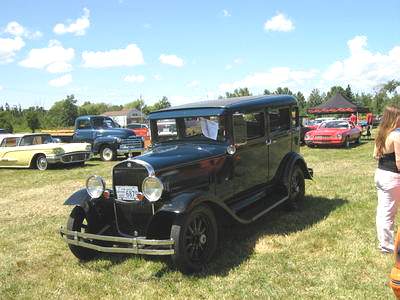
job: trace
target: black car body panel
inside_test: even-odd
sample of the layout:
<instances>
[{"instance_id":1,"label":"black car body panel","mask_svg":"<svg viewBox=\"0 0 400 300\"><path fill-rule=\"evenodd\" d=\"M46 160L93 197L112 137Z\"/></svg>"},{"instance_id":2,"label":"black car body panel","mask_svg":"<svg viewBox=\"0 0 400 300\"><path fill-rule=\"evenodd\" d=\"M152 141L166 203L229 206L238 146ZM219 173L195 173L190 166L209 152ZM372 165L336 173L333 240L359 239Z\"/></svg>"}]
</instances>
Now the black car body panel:
<instances>
[{"instance_id":1,"label":"black car body panel","mask_svg":"<svg viewBox=\"0 0 400 300\"><path fill-rule=\"evenodd\" d=\"M150 150L145 154L125 160L115 165L112 170L113 184L107 193L96 199L89 199L90 196L81 191L74 194L65 204L84 207L83 203L89 202L95 216L108 226L107 235L125 237L143 237L164 240L169 238L173 225L188 216L199 207L207 207L216 217L218 224L224 219L234 220L240 223L250 223L280 204L291 199L296 191L293 187L295 168L301 180L312 178L312 171L299 153L300 129L297 102L293 96L280 95L236 98L202 102L160 110L149 115L153 144ZM161 187L146 186L149 178L158 181L162 186L162 193L155 201L148 191L160 191ZM160 125L166 124L165 120L176 123L176 132L169 129L165 132ZM125 199L125 188L130 188L134 194ZM67 242L71 239L65 234Z\"/></svg>"}]
</instances>

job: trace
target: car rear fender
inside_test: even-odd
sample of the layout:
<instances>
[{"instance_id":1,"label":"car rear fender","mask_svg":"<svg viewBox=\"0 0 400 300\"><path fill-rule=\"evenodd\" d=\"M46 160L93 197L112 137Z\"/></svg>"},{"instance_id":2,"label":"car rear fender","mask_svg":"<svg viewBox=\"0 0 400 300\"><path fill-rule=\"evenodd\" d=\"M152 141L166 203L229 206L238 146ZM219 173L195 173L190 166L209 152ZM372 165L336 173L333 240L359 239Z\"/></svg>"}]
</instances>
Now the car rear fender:
<instances>
[{"instance_id":1,"label":"car rear fender","mask_svg":"<svg viewBox=\"0 0 400 300\"><path fill-rule=\"evenodd\" d=\"M302 170L303 170L304 178L307 179L311 179L312 181L313 175L313 170L308 168L306 163L303 157L298 153L294 152L290 152L283 159L279 168L278 177L281 182L283 182L284 185L288 187L289 185L289 180L291 173L291 172L295 165L299 165Z\"/></svg>"}]
</instances>

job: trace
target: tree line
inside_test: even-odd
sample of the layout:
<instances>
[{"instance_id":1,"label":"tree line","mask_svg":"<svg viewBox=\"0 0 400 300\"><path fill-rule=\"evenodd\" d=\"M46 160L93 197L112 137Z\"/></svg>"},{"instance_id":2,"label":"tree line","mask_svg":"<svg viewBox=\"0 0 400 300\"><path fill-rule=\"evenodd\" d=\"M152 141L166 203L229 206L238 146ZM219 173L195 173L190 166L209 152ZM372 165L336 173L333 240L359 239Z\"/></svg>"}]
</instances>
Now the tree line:
<instances>
[{"instance_id":1,"label":"tree line","mask_svg":"<svg viewBox=\"0 0 400 300\"><path fill-rule=\"evenodd\" d=\"M171 106L167 97L163 97L153 105L147 105L143 99L138 99L123 105L118 105L102 103L94 103L87 101L78 107L77 100L73 95L68 95L65 99L55 102L51 108L47 110L40 106L33 106L28 108L22 109L20 105L11 106L7 103L0 105L0 128L12 131L34 131L38 129L58 129L72 127L76 118L82 115L100 115L107 111L116 111L135 108L145 114ZM300 91L293 91L286 87L279 87L274 91L264 89L264 95L274 95L283 94L292 95L297 98L301 115L307 115L307 109L324 103L337 93L341 93L346 98L353 103L367 108L376 115L381 114L385 106L391 104L400 105L400 96L399 91L400 81L391 80L377 88L373 93L353 93L350 84L346 87L338 86L333 86L326 92L322 92L318 89L313 89L306 100L304 94ZM226 98L246 96L251 96L252 94L248 88L244 87L225 94Z\"/></svg>"},{"instance_id":2,"label":"tree line","mask_svg":"<svg viewBox=\"0 0 400 300\"><path fill-rule=\"evenodd\" d=\"M299 91L296 92L292 91L287 87L278 87L274 92L267 89L264 90L264 95L273 95L286 94L295 96L297 99L301 115L307 115L307 110L323 103L327 101L337 93L341 94L348 100L354 104L368 108L373 114L378 115L382 114L384 107L391 104L400 105L400 95L397 88L400 86L400 81L391 80L377 88L373 93L353 93L350 85L344 88L340 86L333 86L326 92L322 92L318 89L313 89L310 94L306 99L303 93ZM228 98L246 96L250 96L252 95L248 88L242 88L236 89L232 92L227 92L224 97ZM220 98L224 98L221 95Z\"/></svg>"},{"instance_id":3,"label":"tree line","mask_svg":"<svg viewBox=\"0 0 400 300\"><path fill-rule=\"evenodd\" d=\"M150 112L164 108L170 107L171 105L167 97L163 97L153 105L146 105L144 100L140 99L130 102L124 105L118 105L102 103L94 103L87 101L78 107L77 100L74 95L68 95L65 99L55 102L51 108L47 110L40 106L34 106L24 109L19 105L11 106L7 103L0 105L0 128L12 132L29 131L33 132L38 129L56 129L69 128L73 126L76 118L82 115L99 115L109 111L118 111L124 109L136 109L147 115Z\"/></svg>"}]
</instances>

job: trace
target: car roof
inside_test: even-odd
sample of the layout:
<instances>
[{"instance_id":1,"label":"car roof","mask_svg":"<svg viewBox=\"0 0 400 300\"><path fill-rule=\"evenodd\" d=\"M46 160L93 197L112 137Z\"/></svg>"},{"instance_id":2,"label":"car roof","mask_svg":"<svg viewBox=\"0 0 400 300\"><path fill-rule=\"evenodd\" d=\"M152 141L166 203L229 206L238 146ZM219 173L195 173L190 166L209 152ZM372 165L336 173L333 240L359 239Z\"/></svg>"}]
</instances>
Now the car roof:
<instances>
[{"instance_id":1,"label":"car roof","mask_svg":"<svg viewBox=\"0 0 400 300\"><path fill-rule=\"evenodd\" d=\"M148 119L172 118L179 117L209 115L221 115L227 112L235 112L244 109L256 109L268 106L280 106L296 104L297 103L295 97L288 95L263 95L259 96L236 97L202 101L190 103L178 106L175 106L150 113Z\"/></svg>"},{"instance_id":2,"label":"car roof","mask_svg":"<svg viewBox=\"0 0 400 300\"><path fill-rule=\"evenodd\" d=\"M12 134L9 133L5 134L0 134L0 143L1 143L3 139L8 138L21 138L27 136L33 136L48 135L52 136L51 135L47 133L20 133Z\"/></svg>"}]
</instances>

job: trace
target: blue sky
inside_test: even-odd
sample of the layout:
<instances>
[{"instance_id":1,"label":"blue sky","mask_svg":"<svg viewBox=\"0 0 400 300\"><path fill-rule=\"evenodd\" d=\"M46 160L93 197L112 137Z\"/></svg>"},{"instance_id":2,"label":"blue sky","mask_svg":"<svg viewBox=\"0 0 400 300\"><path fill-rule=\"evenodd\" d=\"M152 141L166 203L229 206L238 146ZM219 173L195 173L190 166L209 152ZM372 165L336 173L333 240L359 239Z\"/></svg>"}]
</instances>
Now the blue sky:
<instances>
[{"instance_id":1,"label":"blue sky","mask_svg":"<svg viewBox=\"0 0 400 300\"><path fill-rule=\"evenodd\" d=\"M287 86L293 90L308 94L313 87L324 91L334 84L351 85L354 90L368 92L390 79L400 79L400 1L215 1L140 1L120 0L98 1L38 1L2 0L0 4L0 104L42 105L48 108L55 102L73 93L80 102L86 101L122 104L142 96L148 105L166 95L173 104L217 97L238 87L248 87L253 94L261 93L265 88L273 90L279 86Z\"/></svg>"}]
</instances>

